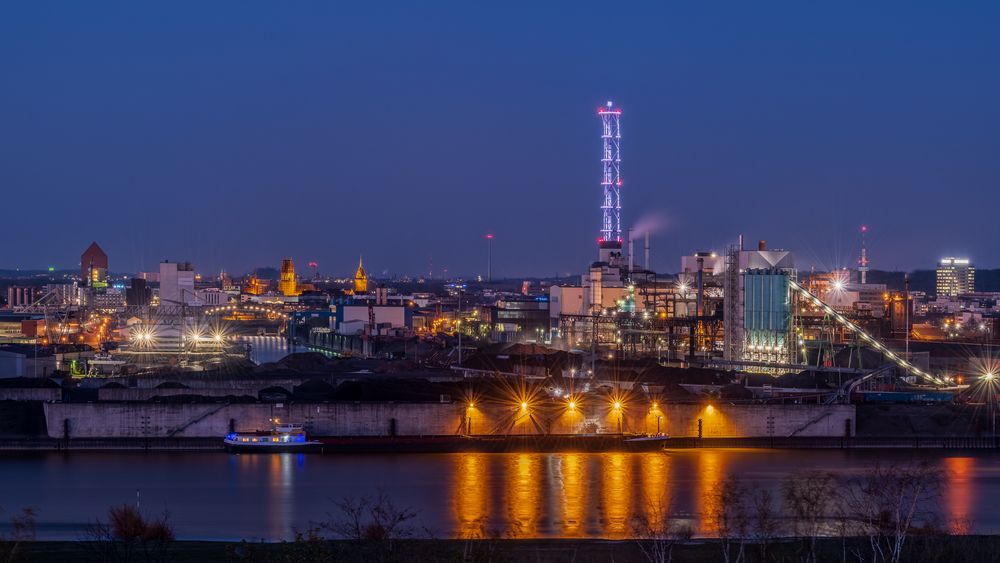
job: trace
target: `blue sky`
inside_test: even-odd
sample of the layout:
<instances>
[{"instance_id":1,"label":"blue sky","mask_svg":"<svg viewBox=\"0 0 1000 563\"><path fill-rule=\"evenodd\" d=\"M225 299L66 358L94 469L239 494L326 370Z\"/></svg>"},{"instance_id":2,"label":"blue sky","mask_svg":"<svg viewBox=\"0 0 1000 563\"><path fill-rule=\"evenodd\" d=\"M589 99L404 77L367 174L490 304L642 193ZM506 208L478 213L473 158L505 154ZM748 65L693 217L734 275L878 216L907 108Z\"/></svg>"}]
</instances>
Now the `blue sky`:
<instances>
[{"instance_id":1,"label":"blue sky","mask_svg":"<svg viewBox=\"0 0 1000 563\"><path fill-rule=\"evenodd\" d=\"M795 250L800 268L849 266L857 258L859 224L869 224L872 267L882 269L929 268L943 254L969 255L980 267L999 267L1000 141L1000 4L992 2L501 2L237 2L25 2L0 6L0 178L7 238L0 251L0 267L72 267L93 238L108 251L114 271L150 269L161 259L190 260L202 271L243 271L291 256L301 263L316 259L322 272L350 274L360 253L374 273L484 273L487 231L495 233L495 272L511 276L579 273L596 255L600 204L599 122L594 109L609 98L623 108L623 224L656 223L652 254L657 270L676 271L681 253L724 247L739 235Z\"/></svg>"}]
</instances>

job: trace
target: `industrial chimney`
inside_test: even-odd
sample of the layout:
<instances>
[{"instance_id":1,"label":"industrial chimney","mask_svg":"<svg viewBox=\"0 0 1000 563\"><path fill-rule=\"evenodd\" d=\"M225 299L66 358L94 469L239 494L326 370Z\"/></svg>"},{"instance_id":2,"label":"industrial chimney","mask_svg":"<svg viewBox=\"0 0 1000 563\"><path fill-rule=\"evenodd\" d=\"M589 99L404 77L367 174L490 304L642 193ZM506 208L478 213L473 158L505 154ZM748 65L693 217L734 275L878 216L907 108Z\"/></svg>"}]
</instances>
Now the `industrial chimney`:
<instances>
[{"instance_id":1,"label":"industrial chimney","mask_svg":"<svg viewBox=\"0 0 1000 563\"><path fill-rule=\"evenodd\" d=\"M763 240L759 240L758 246L758 250L761 251L766 251L766 240L761 239Z\"/></svg>"}]
</instances>

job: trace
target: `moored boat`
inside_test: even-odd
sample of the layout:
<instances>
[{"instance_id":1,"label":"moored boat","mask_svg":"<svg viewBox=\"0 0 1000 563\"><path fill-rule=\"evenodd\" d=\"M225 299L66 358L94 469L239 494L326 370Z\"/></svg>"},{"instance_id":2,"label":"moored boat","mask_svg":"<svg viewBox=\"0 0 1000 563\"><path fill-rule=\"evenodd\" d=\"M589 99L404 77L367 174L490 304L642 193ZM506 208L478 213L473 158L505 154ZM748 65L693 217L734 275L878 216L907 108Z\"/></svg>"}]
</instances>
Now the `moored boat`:
<instances>
[{"instance_id":1,"label":"moored boat","mask_svg":"<svg viewBox=\"0 0 1000 563\"><path fill-rule=\"evenodd\" d=\"M224 444L228 450L236 452L300 452L317 450L322 448L322 442L310 440L302 425L290 423L279 424L275 425L273 429L267 431L245 432L232 432L225 437Z\"/></svg>"}]
</instances>

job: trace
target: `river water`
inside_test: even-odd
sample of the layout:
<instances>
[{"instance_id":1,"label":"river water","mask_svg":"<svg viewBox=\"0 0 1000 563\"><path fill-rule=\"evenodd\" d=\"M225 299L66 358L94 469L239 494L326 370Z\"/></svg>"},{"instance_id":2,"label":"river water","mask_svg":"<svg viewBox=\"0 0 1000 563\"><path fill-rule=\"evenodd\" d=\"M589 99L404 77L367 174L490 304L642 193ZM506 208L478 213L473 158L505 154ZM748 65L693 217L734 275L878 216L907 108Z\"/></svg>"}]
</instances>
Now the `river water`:
<instances>
[{"instance_id":1,"label":"river water","mask_svg":"<svg viewBox=\"0 0 1000 563\"><path fill-rule=\"evenodd\" d=\"M0 463L3 486L0 504L7 514L26 506L38 509L38 536L43 539L78 539L89 522L103 517L110 505L138 502L146 514L168 513L179 539L283 539L338 512L332 500L374 495L381 489L394 505L417 510L414 526L442 538L498 533L510 537L627 537L636 517L654 521L664 515L691 524L697 534L712 535L711 523L703 517L721 480L734 475L777 492L785 479L801 470L820 469L843 473L861 472L874 465L928 459L945 470L947 476L942 503L947 523L959 531L969 522L976 533L1000 532L1000 453L941 452L699 449L641 453L374 454L366 455L180 453L5 453Z\"/></svg>"}]
</instances>

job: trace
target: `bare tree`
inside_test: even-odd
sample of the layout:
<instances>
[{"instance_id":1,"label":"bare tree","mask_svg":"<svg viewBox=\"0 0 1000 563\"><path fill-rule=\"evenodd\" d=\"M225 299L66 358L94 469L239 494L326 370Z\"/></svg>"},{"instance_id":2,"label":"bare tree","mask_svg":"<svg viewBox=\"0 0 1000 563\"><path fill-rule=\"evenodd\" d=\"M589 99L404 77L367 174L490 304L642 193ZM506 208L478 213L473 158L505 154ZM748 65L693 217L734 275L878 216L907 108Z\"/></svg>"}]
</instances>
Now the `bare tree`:
<instances>
[{"instance_id":1,"label":"bare tree","mask_svg":"<svg viewBox=\"0 0 1000 563\"><path fill-rule=\"evenodd\" d=\"M778 517L778 507L769 489L760 488L755 485L750 494L749 505L749 527L752 540L756 543L759 549L760 561L767 561L769 548L771 544L780 532L780 521Z\"/></svg>"},{"instance_id":2,"label":"bare tree","mask_svg":"<svg viewBox=\"0 0 1000 563\"><path fill-rule=\"evenodd\" d=\"M806 561L814 563L818 561L817 545L819 537L831 529L830 523L834 520L840 496L837 479L832 473L819 471L808 471L795 475L782 486L785 507L789 515L793 518L795 534L805 540Z\"/></svg>"},{"instance_id":3,"label":"bare tree","mask_svg":"<svg viewBox=\"0 0 1000 563\"><path fill-rule=\"evenodd\" d=\"M714 524L722 545L724 561L728 563L740 563L744 561L746 544L749 537L750 521L750 510L747 487L740 481L734 478L727 478L721 484L715 496L715 505Z\"/></svg>"},{"instance_id":4,"label":"bare tree","mask_svg":"<svg viewBox=\"0 0 1000 563\"><path fill-rule=\"evenodd\" d=\"M670 508L673 503L669 501L648 499L645 504L648 509L648 515L639 515L633 518L631 530L633 536L642 552L650 563L670 563L673 558L674 547L679 543L689 540L693 535L693 531L689 523L680 523L670 517Z\"/></svg>"},{"instance_id":5,"label":"bare tree","mask_svg":"<svg viewBox=\"0 0 1000 563\"><path fill-rule=\"evenodd\" d=\"M926 462L886 467L878 466L851 481L848 496L851 515L868 538L873 563L900 563L907 539L917 528L934 524L940 520L940 492L944 477L940 470Z\"/></svg>"}]
</instances>

